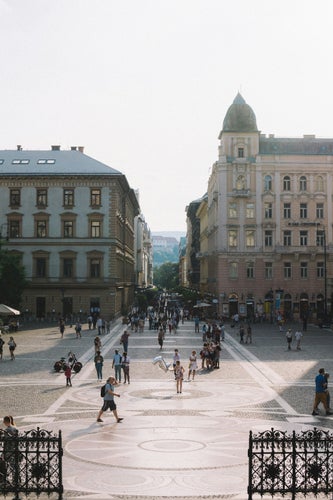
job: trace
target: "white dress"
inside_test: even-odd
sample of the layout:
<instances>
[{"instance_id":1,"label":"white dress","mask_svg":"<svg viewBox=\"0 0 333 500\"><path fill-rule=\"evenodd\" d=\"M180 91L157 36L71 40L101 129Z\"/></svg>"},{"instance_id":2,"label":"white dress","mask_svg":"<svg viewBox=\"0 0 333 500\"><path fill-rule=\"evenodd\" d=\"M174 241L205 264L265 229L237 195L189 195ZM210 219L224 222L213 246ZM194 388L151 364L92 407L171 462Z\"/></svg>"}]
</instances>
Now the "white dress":
<instances>
[{"instance_id":1,"label":"white dress","mask_svg":"<svg viewBox=\"0 0 333 500\"><path fill-rule=\"evenodd\" d=\"M198 366L197 365L197 360L196 356L192 355L189 358L190 362L189 367L190 370L197 370Z\"/></svg>"}]
</instances>

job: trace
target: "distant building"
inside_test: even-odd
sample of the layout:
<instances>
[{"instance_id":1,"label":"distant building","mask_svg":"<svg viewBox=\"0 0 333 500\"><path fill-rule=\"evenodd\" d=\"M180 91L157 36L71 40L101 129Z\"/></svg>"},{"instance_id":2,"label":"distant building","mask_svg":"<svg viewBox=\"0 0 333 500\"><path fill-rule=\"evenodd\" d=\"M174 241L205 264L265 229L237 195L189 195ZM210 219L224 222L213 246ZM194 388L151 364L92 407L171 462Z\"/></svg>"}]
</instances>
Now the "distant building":
<instances>
[{"instance_id":1,"label":"distant building","mask_svg":"<svg viewBox=\"0 0 333 500\"><path fill-rule=\"evenodd\" d=\"M200 231L200 237L188 239L188 250L193 256L200 238L200 270L207 274L207 290L219 300L219 312L229 317L237 312L244 316L265 315L271 317L279 311L287 317L321 317L331 311L333 246L333 139L319 139L312 135L305 135L301 138L278 138L273 135L266 136L258 130L254 112L239 93L226 113L220 135L218 160L214 163L208 185L207 216L207 228ZM203 205L197 214L202 226L206 227L206 210ZM201 276L201 285L206 276Z\"/></svg>"},{"instance_id":2,"label":"distant building","mask_svg":"<svg viewBox=\"0 0 333 500\"><path fill-rule=\"evenodd\" d=\"M152 240L153 238L153 242L154 248L173 248L178 245L178 240L174 237L170 237L155 235L153 235Z\"/></svg>"},{"instance_id":3,"label":"distant building","mask_svg":"<svg viewBox=\"0 0 333 500\"><path fill-rule=\"evenodd\" d=\"M180 238L179 247L179 282L180 286L186 287L188 286L187 273L186 251L186 237L182 237Z\"/></svg>"},{"instance_id":4,"label":"distant building","mask_svg":"<svg viewBox=\"0 0 333 500\"><path fill-rule=\"evenodd\" d=\"M79 315L85 317L92 311L107 319L126 312L133 302L135 285L134 219L140 212L137 199L124 174L84 154L83 149L74 147L69 151L62 151L59 146L52 146L50 151L30 151L21 149L0 151L0 228L8 235L7 250L19 255L25 268L28 285L23 295L22 309L25 315L42 319L63 316Z\"/></svg>"},{"instance_id":5,"label":"distant building","mask_svg":"<svg viewBox=\"0 0 333 500\"><path fill-rule=\"evenodd\" d=\"M149 227L141 213L135 219L135 241L136 263L135 267L136 275L136 288L143 289L153 284L153 248L151 234Z\"/></svg>"}]
</instances>

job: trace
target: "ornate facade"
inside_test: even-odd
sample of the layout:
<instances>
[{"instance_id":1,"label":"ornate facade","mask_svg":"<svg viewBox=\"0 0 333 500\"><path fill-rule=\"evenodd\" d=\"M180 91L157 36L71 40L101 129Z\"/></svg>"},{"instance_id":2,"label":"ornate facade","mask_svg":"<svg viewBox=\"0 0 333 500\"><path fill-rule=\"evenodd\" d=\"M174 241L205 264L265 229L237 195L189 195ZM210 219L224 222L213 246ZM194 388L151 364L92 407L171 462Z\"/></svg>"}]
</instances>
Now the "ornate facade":
<instances>
[{"instance_id":1,"label":"ornate facade","mask_svg":"<svg viewBox=\"0 0 333 500\"><path fill-rule=\"evenodd\" d=\"M20 255L25 268L28 285L23 295L22 311L26 316L41 318L56 318L60 315L88 315L91 311L101 313L107 320L126 311L133 301L135 282L134 219L139 212L139 205L134 192L129 186L125 175L84 154L83 149L74 147L69 151L61 151L59 146L53 146L50 151L23 151L21 147L13 151L0 151L0 202L1 208L0 223L2 236L7 235L6 249Z\"/></svg>"},{"instance_id":2,"label":"ornate facade","mask_svg":"<svg viewBox=\"0 0 333 500\"><path fill-rule=\"evenodd\" d=\"M331 310L332 279L333 185L333 139L319 139L312 135L305 135L301 138L277 138L273 135L266 136L258 130L254 112L239 93L227 112L219 138L219 153L208 182L207 223L203 220L202 224L207 227L205 235L201 232L201 238L207 236L207 252L199 252L201 267L207 276L203 289L208 290L218 299L220 313L229 316L237 312L243 315L265 314L271 316L279 311L287 317L322 317ZM198 211L199 219L206 216L201 206L202 217Z\"/></svg>"}]
</instances>

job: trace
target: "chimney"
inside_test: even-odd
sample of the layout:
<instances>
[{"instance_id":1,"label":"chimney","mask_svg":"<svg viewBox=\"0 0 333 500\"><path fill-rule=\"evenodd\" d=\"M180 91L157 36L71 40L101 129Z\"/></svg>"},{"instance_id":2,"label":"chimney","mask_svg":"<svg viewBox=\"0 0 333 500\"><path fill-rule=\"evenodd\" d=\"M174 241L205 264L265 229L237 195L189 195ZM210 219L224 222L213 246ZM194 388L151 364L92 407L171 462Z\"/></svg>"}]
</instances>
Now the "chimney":
<instances>
[{"instance_id":1,"label":"chimney","mask_svg":"<svg viewBox=\"0 0 333 500\"><path fill-rule=\"evenodd\" d=\"M78 151L82 153L84 153L84 146L78 146Z\"/></svg>"},{"instance_id":2,"label":"chimney","mask_svg":"<svg viewBox=\"0 0 333 500\"><path fill-rule=\"evenodd\" d=\"M52 151L60 151L60 145L52 145L51 148Z\"/></svg>"},{"instance_id":3,"label":"chimney","mask_svg":"<svg viewBox=\"0 0 333 500\"><path fill-rule=\"evenodd\" d=\"M71 148L71 151L77 151L77 147L75 146L71 146L70 150Z\"/></svg>"},{"instance_id":4,"label":"chimney","mask_svg":"<svg viewBox=\"0 0 333 500\"><path fill-rule=\"evenodd\" d=\"M22 151L22 146L21 145L17 145L17 151Z\"/></svg>"}]
</instances>

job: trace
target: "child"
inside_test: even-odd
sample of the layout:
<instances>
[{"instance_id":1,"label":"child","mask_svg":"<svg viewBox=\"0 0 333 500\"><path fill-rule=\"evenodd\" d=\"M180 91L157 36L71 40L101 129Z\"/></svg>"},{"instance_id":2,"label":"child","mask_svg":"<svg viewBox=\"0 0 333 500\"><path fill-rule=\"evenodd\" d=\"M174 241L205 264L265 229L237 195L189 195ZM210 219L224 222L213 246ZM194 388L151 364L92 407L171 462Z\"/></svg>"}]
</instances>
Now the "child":
<instances>
[{"instance_id":1,"label":"child","mask_svg":"<svg viewBox=\"0 0 333 500\"><path fill-rule=\"evenodd\" d=\"M69 364L67 364L65 368L64 375L65 373L66 379L66 386L68 386L72 387L71 376L71 368Z\"/></svg>"}]
</instances>

